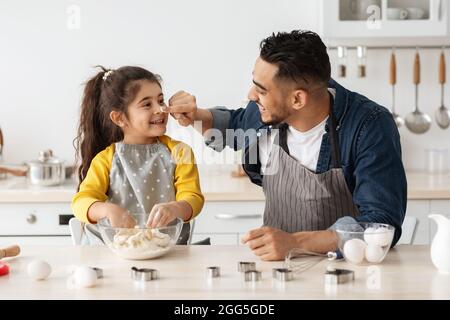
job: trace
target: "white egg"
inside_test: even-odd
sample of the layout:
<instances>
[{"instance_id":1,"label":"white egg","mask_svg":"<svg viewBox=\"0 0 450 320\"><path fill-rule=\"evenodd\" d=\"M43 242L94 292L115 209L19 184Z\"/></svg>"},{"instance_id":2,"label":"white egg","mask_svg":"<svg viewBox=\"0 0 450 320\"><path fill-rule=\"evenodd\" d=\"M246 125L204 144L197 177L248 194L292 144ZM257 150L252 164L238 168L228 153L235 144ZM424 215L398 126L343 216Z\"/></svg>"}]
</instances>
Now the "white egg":
<instances>
[{"instance_id":1,"label":"white egg","mask_svg":"<svg viewBox=\"0 0 450 320\"><path fill-rule=\"evenodd\" d=\"M33 260L28 264L27 268L27 272L29 276L35 280L43 280L45 279L50 275L51 271L51 266L46 262L42 260Z\"/></svg>"},{"instance_id":2,"label":"white egg","mask_svg":"<svg viewBox=\"0 0 450 320\"><path fill-rule=\"evenodd\" d=\"M370 228L365 229L364 234L364 239L367 243L368 244L376 244L377 240L377 236L376 231L377 229L372 227L368 227Z\"/></svg>"},{"instance_id":3,"label":"white egg","mask_svg":"<svg viewBox=\"0 0 450 320\"><path fill-rule=\"evenodd\" d=\"M365 252L365 256L367 261L373 263L379 263L383 259L384 251L382 247L377 245L369 244L366 248Z\"/></svg>"},{"instance_id":4,"label":"white egg","mask_svg":"<svg viewBox=\"0 0 450 320\"><path fill-rule=\"evenodd\" d=\"M77 268L76 268L73 274L73 279L76 286L83 287L93 287L96 285L97 281L97 274L95 270L90 267L86 266L81 266Z\"/></svg>"},{"instance_id":5,"label":"white egg","mask_svg":"<svg viewBox=\"0 0 450 320\"><path fill-rule=\"evenodd\" d=\"M380 246L385 246L390 245L391 241L392 243L393 235L394 235L392 231L382 227L377 229L378 237L378 241Z\"/></svg>"},{"instance_id":6,"label":"white egg","mask_svg":"<svg viewBox=\"0 0 450 320\"><path fill-rule=\"evenodd\" d=\"M367 243L370 244L381 246L386 246L390 244L392 240L393 236L393 232L392 232L386 228L382 227L380 227L376 229L374 228L367 228L364 233L364 238Z\"/></svg>"},{"instance_id":7,"label":"white egg","mask_svg":"<svg viewBox=\"0 0 450 320\"><path fill-rule=\"evenodd\" d=\"M352 239L347 241L346 241L343 248L343 253L346 259L353 263L358 264L362 262L364 258L365 254L366 243L363 240L359 239Z\"/></svg>"}]
</instances>

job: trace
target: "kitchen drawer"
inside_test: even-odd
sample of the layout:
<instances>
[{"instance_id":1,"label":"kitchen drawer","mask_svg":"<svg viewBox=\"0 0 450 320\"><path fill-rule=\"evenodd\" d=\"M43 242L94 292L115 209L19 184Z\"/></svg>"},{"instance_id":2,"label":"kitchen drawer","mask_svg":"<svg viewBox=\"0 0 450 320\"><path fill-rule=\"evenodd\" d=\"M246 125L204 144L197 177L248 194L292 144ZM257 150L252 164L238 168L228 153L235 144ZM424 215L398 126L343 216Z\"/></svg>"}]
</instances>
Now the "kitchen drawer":
<instances>
[{"instance_id":1,"label":"kitchen drawer","mask_svg":"<svg viewBox=\"0 0 450 320\"><path fill-rule=\"evenodd\" d=\"M19 235L70 235L68 224L69 217L73 217L69 203L40 203L18 204L0 204L0 236Z\"/></svg>"},{"instance_id":2,"label":"kitchen drawer","mask_svg":"<svg viewBox=\"0 0 450 320\"><path fill-rule=\"evenodd\" d=\"M194 233L191 241L192 243L203 240L209 237L211 240L211 245L237 245L238 235L237 233L225 234L221 234L201 233Z\"/></svg>"},{"instance_id":3,"label":"kitchen drawer","mask_svg":"<svg viewBox=\"0 0 450 320\"><path fill-rule=\"evenodd\" d=\"M3 237L5 236L0 236L0 241L1 247L7 247L5 246L16 244L20 246L27 245L72 245L71 236L9 236Z\"/></svg>"},{"instance_id":4,"label":"kitchen drawer","mask_svg":"<svg viewBox=\"0 0 450 320\"><path fill-rule=\"evenodd\" d=\"M256 201L246 202L213 202L205 203L204 207L202 211L195 220L195 229L194 233L211 233L215 234L220 233L244 233L251 229L257 228L261 226L263 222L263 214L265 205L264 201Z\"/></svg>"}]
</instances>

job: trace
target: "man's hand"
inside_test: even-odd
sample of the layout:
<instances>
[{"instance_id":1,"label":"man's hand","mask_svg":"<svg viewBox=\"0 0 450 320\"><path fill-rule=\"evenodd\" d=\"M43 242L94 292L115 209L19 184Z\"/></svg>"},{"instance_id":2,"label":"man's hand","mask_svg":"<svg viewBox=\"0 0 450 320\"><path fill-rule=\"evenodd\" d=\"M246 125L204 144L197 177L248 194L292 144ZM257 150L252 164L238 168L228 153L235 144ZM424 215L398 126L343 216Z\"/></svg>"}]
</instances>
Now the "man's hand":
<instances>
[{"instance_id":1,"label":"man's hand","mask_svg":"<svg viewBox=\"0 0 450 320\"><path fill-rule=\"evenodd\" d=\"M307 231L292 233L288 233L278 229L269 227L261 227L261 228L249 231L242 239L241 242L246 245L258 256L263 260L283 260L288 252L295 248L300 248L311 252L324 253L337 250L338 237L335 231L329 230Z\"/></svg>"},{"instance_id":2,"label":"man's hand","mask_svg":"<svg viewBox=\"0 0 450 320\"><path fill-rule=\"evenodd\" d=\"M249 231L241 240L242 243L247 245L253 252L263 260L269 261L278 260L283 260L289 251L297 246L296 238L293 234L285 232L279 229L268 227L263 227Z\"/></svg>"},{"instance_id":3,"label":"man's hand","mask_svg":"<svg viewBox=\"0 0 450 320\"><path fill-rule=\"evenodd\" d=\"M163 109L165 111L170 113L174 119L176 119L180 125L184 126L188 126L193 124L197 111L196 97L184 91L179 91L169 99L169 106Z\"/></svg>"}]
</instances>

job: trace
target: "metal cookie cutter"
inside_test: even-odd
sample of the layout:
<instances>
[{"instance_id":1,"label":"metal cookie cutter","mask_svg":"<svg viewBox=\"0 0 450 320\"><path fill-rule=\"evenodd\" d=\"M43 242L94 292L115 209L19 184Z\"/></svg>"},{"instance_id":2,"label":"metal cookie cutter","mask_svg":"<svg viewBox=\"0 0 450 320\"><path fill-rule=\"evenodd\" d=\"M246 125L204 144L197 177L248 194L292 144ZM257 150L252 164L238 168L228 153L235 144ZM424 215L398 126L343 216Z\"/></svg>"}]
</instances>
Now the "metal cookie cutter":
<instances>
[{"instance_id":1,"label":"metal cookie cutter","mask_svg":"<svg viewBox=\"0 0 450 320\"><path fill-rule=\"evenodd\" d=\"M244 274L244 279L247 283L249 281L253 282L260 281L261 279L261 272L259 271L253 270L249 270L251 271L245 271Z\"/></svg>"},{"instance_id":2,"label":"metal cookie cutter","mask_svg":"<svg viewBox=\"0 0 450 320\"><path fill-rule=\"evenodd\" d=\"M256 263L254 262L238 262L238 270L239 272L256 271Z\"/></svg>"},{"instance_id":3,"label":"metal cookie cutter","mask_svg":"<svg viewBox=\"0 0 450 320\"><path fill-rule=\"evenodd\" d=\"M328 284L341 284L345 283L349 281L353 281L354 279L354 271L345 269L330 269L325 272L325 283Z\"/></svg>"},{"instance_id":4,"label":"metal cookie cutter","mask_svg":"<svg viewBox=\"0 0 450 320\"><path fill-rule=\"evenodd\" d=\"M207 277L209 278L213 278L220 277L220 267L216 266L209 266L211 267L207 267Z\"/></svg>"},{"instance_id":5,"label":"metal cookie cutter","mask_svg":"<svg viewBox=\"0 0 450 320\"><path fill-rule=\"evenodd\" d=\"M158 271L155 269L144 268L140 268L132 267L131 270L132 279L134 280L141 281L149 281L158 279Z\"/></svg>"},{"instance_id":6,"label":"metal cookie cutter","mask_svg":"<svg viewBox=\"0 0 450 320\"><path fill-rule=\"evenodd\" d=\"M103 269L95 267L91 267L91 269L92 269L96 272L97 276L97 279L99 279L103 278Z\"/></svg>"},{"instance_id":7,"label":"metal cookie cutter","mask_svg":"<svg viewBox=\"0 0 450 320\"><path fill-rule=\"evenodd\" d=\"M283 282L293 280L294 276L294 275L293 271L287 268L273 268L272 274L274 279L278 280Z\"/></svg>"}]
</instances>

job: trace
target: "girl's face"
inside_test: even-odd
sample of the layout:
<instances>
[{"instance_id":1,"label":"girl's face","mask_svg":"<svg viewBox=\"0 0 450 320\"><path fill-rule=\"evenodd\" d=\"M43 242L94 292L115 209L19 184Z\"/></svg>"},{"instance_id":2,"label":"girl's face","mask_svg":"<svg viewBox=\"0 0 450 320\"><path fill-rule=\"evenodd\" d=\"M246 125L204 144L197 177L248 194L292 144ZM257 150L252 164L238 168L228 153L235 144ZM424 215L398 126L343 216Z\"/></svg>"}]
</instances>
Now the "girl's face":
<instances>
[{"instance_id":1,"label":"girl's face","mask_svg":"<svg viewBox=\"0 0 450 320\"><path fill-rule=\"evenodd\" d=\"M162 112L160 108L166 106L161 88L157 83L145 80L140 82L140 89L135 98L128 107L128 117L122 116L123 124L121 127L124 133L124 143L131 144L147 144L156 142L156 137L161 136L165 133L169 114Z\"/></svg>"}]
</instances>

